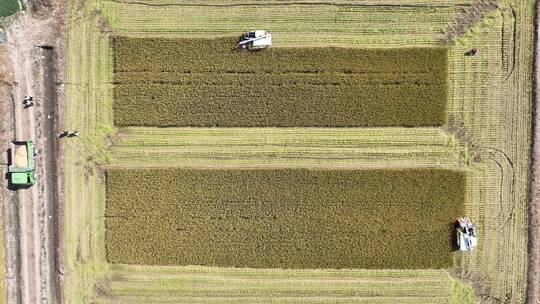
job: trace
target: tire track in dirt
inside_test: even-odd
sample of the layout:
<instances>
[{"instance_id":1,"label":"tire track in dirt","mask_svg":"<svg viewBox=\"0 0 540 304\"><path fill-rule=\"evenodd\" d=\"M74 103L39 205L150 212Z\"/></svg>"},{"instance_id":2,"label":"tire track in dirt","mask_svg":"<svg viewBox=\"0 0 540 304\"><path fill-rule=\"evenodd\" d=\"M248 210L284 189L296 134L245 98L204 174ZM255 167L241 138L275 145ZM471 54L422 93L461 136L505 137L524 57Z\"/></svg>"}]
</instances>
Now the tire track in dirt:
<instances>
[{"instance_id":1,"label":"tire track in dirt","mask_svg":"<svg viewBox=\"0 0 540 304\"><path fill-rule=\"evenodd\" d=\"M38 198L37 187L31 187L27 189L19 189L16 196L18 199L13 200L12 203L17 205L19 222L18 225L20 252L20 260L19 271L21 272L20 277L19 288L21 295L16 297L24 303L37 303L38 296L35 290L41 274L36 270L35 253L33 249L37 244L39 249L39 239L35 239L36 222L34 218L34 198ZM19 40L15 39L13 47L24 52L17 52L11 51L11 62L13 67L17 66L22 73L16 72L14 74L15 85L12 91L14 104L14 140L31 140L35 142L33 117L35 108L31 108L23 110L22 106L19 102L27 95L34 96L33 71L30 53L33 51L29 48L21 45ZM12 287L7 290L13 290Z\"/></svg>"}]
</instances>

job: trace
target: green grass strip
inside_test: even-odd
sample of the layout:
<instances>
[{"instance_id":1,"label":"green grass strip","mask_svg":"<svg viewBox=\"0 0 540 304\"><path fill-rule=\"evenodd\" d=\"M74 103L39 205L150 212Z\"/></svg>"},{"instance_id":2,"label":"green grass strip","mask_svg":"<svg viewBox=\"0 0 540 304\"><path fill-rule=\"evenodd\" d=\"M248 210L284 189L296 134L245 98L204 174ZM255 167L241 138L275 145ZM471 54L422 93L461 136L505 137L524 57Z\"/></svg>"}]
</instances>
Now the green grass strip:
<instances>
[{"instance_id":1,"label":"green grass strip","mask_svg":"<svg viewBox=\"0 0 540 304\"><path fill-rule=\"evenodd\" d=\"M372 49L338 48L273 48L257 53L235 50L235 38L196 39L136 38L118 37L115 43L115 122L118 126L237 127L296 127L439 126L446 122L447 79L447 48Z\"/></svg>"},{"instance_id":2,"label":"green grass strip","mask_svg":"<svg viewBox=\"0 0 540 304\"><path fill-rule=\"evenodd\" d=\"M466 179L465 172L439 169L363 170L311 169L112 169L107 172L106 240L108 261L114 263L161 265L205 265L231 267L276 268L354 268L377 269L384 268L405 269L446 268L452 265L449 227L453 217L463 215Z\"/></svg>"},{"instance_id":3,"label":"green grass strip","mask_svg":"<svg viewBox=\"0 0 540 304\"><path fill-rule=\"evenodd\" d=\"M21 10L21 5L19 1L17 0L4 0L0 1L0 18L3 17L7 17L12 15Z\"/></svg>"}]
</instances>

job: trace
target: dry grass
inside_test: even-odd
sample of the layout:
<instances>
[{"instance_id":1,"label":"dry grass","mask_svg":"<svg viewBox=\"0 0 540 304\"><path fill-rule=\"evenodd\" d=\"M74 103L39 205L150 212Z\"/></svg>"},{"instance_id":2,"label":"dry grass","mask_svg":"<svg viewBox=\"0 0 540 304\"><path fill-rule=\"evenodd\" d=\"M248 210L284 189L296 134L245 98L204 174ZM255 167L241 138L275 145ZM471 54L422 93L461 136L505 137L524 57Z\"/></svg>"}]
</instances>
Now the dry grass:
<instances>
[{"instance_id":1,"label":"dry grass","mask_svg":"<svg viewBox=\"0 0 540 304\"><path fill-rule=\"evenodd\" d=\"M389 47L393 48L419 46L440 46L442 35L447 29L449 23L462 11L463 5L470 4L474 0L447 0L437 2L422 0L319 1L301 1L305 4L279 1L265 2L250 0L241 2L247 5L228 5L232 1L200 1L196 3L177 0L152 0L150 6L143 1L121 1L100 1L102 11L113 28L120 34L141 37L171 37L200 38L239 34L249 29L264 29L273 33L273 45L277 47L306 46L326 46ZM307 2L318 2L307 6ZM173 5L159 5L168 2ZM391 3L395 5L384 5Z\"/></svg>"}]
</instances>

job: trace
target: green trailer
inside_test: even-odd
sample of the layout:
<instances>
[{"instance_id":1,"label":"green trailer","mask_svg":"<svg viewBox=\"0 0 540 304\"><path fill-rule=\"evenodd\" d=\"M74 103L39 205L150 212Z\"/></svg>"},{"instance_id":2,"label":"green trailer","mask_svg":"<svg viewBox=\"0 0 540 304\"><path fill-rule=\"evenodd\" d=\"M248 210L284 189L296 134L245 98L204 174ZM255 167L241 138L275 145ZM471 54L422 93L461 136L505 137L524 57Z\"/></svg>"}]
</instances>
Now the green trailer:
<instances>
[{"instance_id":1,"label":"green trailer","mask_svg":"<svg viewBox=\"0 0 540 304\"><path fill-rule=\"evenodd\" d=\"M35 169L34 162L34 147L32 141L13 141L11 147L11 164L8 168L9 178L11 185L16 186L32 186L35 182L35 178L34 173Z\"/></svg>"}]
</instances>

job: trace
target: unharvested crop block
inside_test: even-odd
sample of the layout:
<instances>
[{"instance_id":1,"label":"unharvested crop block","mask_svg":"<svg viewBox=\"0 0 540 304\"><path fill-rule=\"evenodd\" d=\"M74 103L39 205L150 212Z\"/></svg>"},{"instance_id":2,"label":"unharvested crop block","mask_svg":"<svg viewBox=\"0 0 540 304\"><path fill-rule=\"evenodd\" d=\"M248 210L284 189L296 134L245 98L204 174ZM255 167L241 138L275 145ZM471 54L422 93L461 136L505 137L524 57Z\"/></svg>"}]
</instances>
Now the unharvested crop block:
<instances>
[{"instance_id":1,"label":"unharvested crop block","mask_svg":"<svg viewBox=\"0 0 540 304\"><path fill-rule=\"evenodd\" d=\"M447 83L447 48L372 49L338 48L273 48L257 53L236 50L234 38L202 39L131 38L118 37L115 43L115 124L121 126L272 127L352 127L375 126L438 126L446 123Z\"/></svg>"},{"instance_id":2,"label":"unharvested crop block","mask_svg":"<svg viewBox=\"0 0 540 304\"><path fill-rule=\"evenodd\" d=\"M116 169L108 171L107 185L106 236L108 261L112 263L166 265L208 265L229 267L280 268L445 268L452 265L450 253L450 225L452 218L464 214L465 172L433 169L413 170L265 169Z\"/></svg>"}]
</instances>

